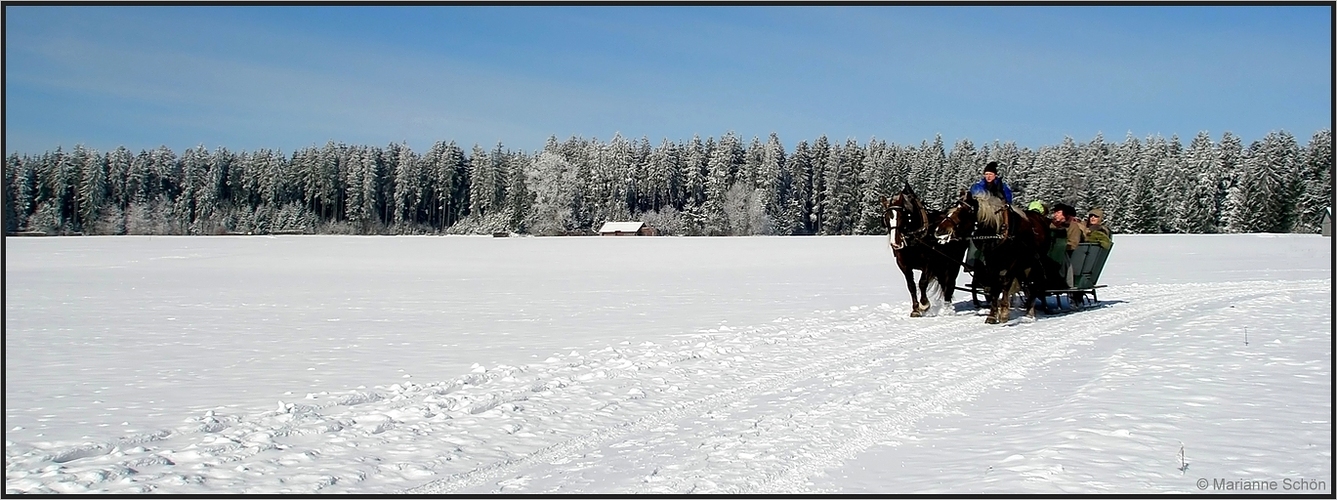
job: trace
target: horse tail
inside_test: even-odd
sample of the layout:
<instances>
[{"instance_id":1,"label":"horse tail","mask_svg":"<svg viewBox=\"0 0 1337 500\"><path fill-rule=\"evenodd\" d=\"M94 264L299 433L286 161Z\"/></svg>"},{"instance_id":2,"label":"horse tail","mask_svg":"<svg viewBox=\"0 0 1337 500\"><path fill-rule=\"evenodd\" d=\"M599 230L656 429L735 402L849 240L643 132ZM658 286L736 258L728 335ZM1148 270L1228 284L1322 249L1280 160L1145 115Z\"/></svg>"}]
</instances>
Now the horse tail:
<instances>
[{"instance_id":1,"label":"horse tail","mask_svg":"<svg viewBox=\"0 0 1337 500\"><path fill-rule=\"evenodd\" d=\"M926 297L940 297L943 303L946 303L945 288L943 281L943 277L934 272L926 290Z\"/></svg>"}]
</instances>

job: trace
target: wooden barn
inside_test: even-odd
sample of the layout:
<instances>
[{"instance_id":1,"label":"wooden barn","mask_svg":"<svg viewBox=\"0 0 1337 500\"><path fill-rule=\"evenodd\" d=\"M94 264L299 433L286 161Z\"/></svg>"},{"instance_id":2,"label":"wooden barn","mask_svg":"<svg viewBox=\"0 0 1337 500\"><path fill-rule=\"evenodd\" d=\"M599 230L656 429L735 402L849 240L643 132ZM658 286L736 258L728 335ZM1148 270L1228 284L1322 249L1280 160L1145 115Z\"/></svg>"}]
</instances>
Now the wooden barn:
<instances>
[{"instance_id":1,"label":"wooden barn","mask_svg":"<svg viewBox=\"0 0 1337 500\"><path fill-rule=\"evenodd\" d=\"M643 222L611 222L605 222L598 232L600 236L657 236L659 231Z\"/></svg>"}]
</instances>

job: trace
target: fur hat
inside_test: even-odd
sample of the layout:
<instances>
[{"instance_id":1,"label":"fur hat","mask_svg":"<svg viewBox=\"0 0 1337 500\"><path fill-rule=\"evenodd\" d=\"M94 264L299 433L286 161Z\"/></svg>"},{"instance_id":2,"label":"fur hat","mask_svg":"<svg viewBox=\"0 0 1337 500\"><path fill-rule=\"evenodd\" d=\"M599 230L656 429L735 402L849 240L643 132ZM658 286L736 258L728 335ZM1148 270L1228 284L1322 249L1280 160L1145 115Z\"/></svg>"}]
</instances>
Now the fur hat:
<instances>
[{"instance_id":1,"label":"fur hat","mask_svg":"<svg viewBox=\"0 0 1337 500\"><path fill-rule=\"evenodd\" d=\"M1102 209L1098 208L1092 208L1088 213L1089 216L1095 216L1104 219L1105 215Z\"/></svg>"},{"instance_id":2,"label":"fur hat","mask_svg":"<svg viewBox=\"0 0 1337 500\"><path fill-rule=\"evenodd\" d=\"M995 161L990 161L986 166L983 171L985 173L992 172L996 174L998 173L998 163Z\"/></svg>"},{"instance_id":3,"label":"fur hat","mask_svg":"<svg viewBox=\"0 0 1337 500\"><path fill-rule=\"evenodd\" d=\"M1051 208L1055 212L1062 212L1066 217L1071 218L1075 217L1075 208L1071 206L1064 203L1057 203Z\"/></svg>"}]
</instances>

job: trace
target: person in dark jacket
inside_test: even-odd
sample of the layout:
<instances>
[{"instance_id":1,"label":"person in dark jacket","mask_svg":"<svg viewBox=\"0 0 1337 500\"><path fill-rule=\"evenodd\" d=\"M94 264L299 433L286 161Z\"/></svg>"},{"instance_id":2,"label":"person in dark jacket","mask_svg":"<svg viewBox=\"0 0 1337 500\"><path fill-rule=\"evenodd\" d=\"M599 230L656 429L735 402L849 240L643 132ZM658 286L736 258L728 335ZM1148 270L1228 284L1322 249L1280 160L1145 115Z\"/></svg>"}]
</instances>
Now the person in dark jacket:
<instances>
[{"instance_id":1,"label":"person in dark jacket","mask_svg":"<svg viewBox=\"0 0 1337 500\"><path fill-rule=\"evenodd\" d=\"M970 192L972 196L979 196L987 193L996 197L1004 199L1006 203L1011 204L1013 199L1011 188L998 176L998 164L994 161L990 161L983 170L983 178L971 187Z\"/></svg>"},{"instance_id":2,"label":"person in dark jacket","mask_svg":"<svg viewBox=\"0 0 1337 500\"><path fill-rule=\"evenodd\" d=\"M1050 228L1061 231L1066 236L1066 251L1070 254L1076 249L1077 245L1085 241L1089 231L1084 223L1075 218L1076 210L1072 206L1062 203L1056 203L1053 208L1052 218Z\"/></svg>"}]
</instances>

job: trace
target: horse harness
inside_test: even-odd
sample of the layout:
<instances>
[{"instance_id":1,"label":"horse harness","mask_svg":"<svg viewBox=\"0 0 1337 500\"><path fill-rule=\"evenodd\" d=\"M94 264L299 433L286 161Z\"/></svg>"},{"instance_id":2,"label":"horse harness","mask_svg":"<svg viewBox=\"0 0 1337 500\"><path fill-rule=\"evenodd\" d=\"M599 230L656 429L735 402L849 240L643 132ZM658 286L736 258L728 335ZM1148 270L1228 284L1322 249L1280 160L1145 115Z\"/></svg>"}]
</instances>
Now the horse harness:
<instances>
[{"instance_id":1,"label":"horse harness","mask_svg":"<svg viewBox=\"0 0 1337 500\"><path fill-rule=\"evenodd\" d=\"M922 223L920 228L913 231L906 231L902 233L901 243L898 246L894 238L891 245L894 250L899 250L905 247L905 238L912 238L922 243L921 235L929 230L927 213L922 205L918 207ZM889 230L896 231L900 231L900 218L895 219L897 225L893 226L889 224ZM897 205L888 207L892 211L906 211L906 207Z\"/></svg>"}]
</instances>

